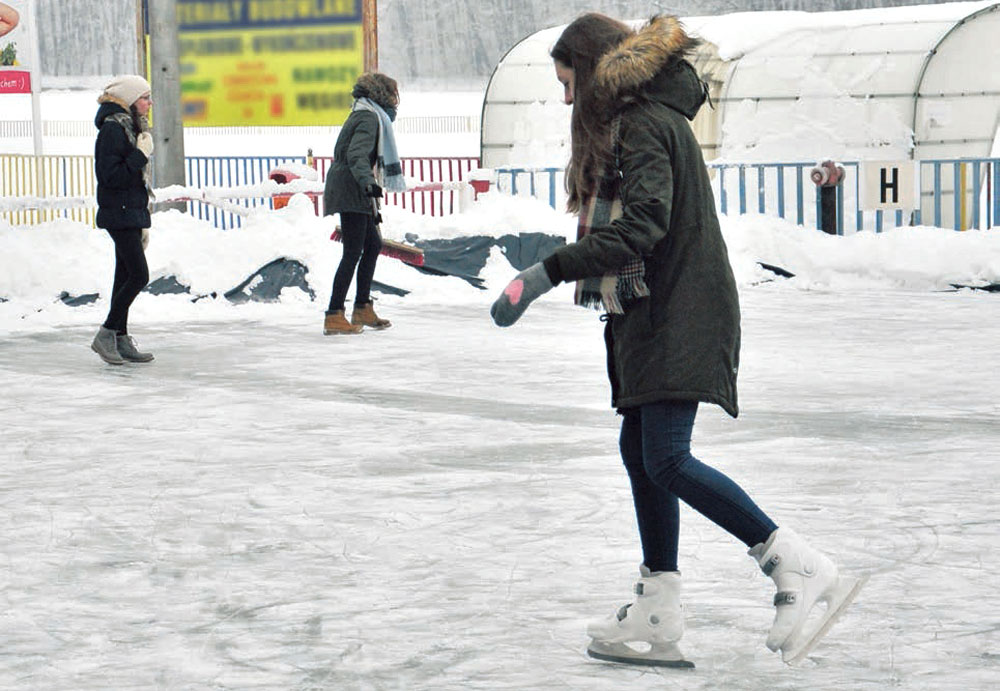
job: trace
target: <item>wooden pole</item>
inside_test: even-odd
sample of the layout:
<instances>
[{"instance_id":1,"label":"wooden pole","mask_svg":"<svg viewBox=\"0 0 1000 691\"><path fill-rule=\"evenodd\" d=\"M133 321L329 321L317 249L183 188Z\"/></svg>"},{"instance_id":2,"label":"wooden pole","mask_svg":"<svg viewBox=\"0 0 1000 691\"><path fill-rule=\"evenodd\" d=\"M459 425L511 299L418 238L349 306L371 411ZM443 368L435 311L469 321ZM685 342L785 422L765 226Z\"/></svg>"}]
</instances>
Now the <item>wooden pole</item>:
<instances>
[{"instance_id":1,"label":"wooden pole","mask_svg":"<svg viewBox=\"0 0 1000 691\"><path fill-rule=\"evenodd\" d=\"M135 0L136 8L136 41L137 73L149 79L149 75L146 60L145 34L146 34L144 10L145 0Z\"/></svg>"},{"instance_id":2,"label":"wooden pole","mask_svg":"<svg viewBox=\"0 0 1000 691\"><path fill-rule=\"evenodd\" d=\"M181 98L178 27L176 8L177 0L156 0L148 4L148 12L150 43L150 69L153 103L153 139L155 143L155 151L152 159L155 185L159 187L185 184L185 161ZM187 210L184 201L166 207Z\"/></svg>"},{"instance_id":3,"label":"wooden pole","mask_svg":"<svg viewBox=\"0 0 1000 691\"><path fill-rule=\"evenodd\" d=\"M378 38L377 15L377 0L361 0L362 4L363 50L363 72L373 72L378 70Z\"/></svg>"}]
</instances>

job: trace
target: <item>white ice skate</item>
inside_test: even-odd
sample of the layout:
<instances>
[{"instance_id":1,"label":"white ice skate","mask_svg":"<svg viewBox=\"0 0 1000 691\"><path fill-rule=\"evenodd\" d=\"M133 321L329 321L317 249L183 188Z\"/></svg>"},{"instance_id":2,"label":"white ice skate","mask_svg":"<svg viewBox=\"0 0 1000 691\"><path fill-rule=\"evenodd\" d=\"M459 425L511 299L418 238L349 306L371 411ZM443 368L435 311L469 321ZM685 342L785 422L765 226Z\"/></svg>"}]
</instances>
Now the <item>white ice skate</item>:
<instances>
[{"instance_id":1,"label":"white ice skate","mask_svg":"<svg viewBox=\"0 0 1000 691\"><path fill-rule=\"evenodd\" d=\"M775 581L777 592L774 598L776 614L766 645L773 651L781 650L783 662L792 665L802 660L823 637L853 600L867 579L840 575L838 567L827 557L807 544L803 539L789 529L781 528L772 533L768 541L754 546L748 553L757 560L763 572ZM825 603L825 611L818 606Z\"/></svg>"},{"instance_id":2,"label":"white ice skate","mask_svg":"<svg viewBox=\"0 0 1000 691\"><path fill-rule=\"evenodd\" d=\"M683 633L683 611L680 601L680 574L676 572L660 572L653 574L643 564L640 569L641 578L635 587L636 601L619 609L611 618L588 625L588 634L592 639L587 651L590 656L599 660L632 664L684 668L693 668L694 664L684 658L677 644Z\"/></svg>"}]
</instances>

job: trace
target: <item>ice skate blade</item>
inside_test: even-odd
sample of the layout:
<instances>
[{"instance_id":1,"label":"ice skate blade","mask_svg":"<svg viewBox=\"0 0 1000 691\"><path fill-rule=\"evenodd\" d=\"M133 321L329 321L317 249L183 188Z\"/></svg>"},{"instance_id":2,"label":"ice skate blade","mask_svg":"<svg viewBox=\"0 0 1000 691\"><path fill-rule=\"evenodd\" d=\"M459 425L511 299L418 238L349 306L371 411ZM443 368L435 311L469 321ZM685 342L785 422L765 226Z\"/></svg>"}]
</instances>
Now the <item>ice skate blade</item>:
<instances>
[{"instance_id":1,"label":"ice skate blade","mask_svg":"<svg viewBox=\"0 0 1000 691\"><path fill-rule=\"evenodd\" d=\"M639 652L623 643L608 643L592 641L586 650L590 657L603 661L636 665L691 669L695 667L694 663L685 659L676 644L654 644L648 652Z\"/></svg>"},{"instance_id":2,"label":"ice skate blade","mask_svg":"<svg viewBox=\"0 0 1000 691\"><path fill-rule=\"evenodd\" d=\"M791 649L782 649L782 658L786 664L793 666L802 661L823 638L829 630L853 601L868 579L868 574L858 578L842 576L835 591L829 598L826 612L815 631L801 646Z\"/></svg>"}]
</instances>

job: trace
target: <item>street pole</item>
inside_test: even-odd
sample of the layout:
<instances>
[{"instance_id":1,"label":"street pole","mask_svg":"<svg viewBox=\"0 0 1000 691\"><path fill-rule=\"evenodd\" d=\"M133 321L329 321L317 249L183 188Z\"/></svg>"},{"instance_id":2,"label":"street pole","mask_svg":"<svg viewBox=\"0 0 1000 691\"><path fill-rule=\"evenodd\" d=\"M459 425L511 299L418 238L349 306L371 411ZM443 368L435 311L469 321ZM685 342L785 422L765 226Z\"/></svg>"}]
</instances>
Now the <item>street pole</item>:
<instances>
[{"instance_id":1,"label":"street pole","mask_svg":"<svg viewBox=\"0 0 1000 691\"><path fill-rule=\"evenodd\" d=\"M146 0L135 0L136 10L136 46L137 68L138 74L148 78L148 67L146 63L146 53L145 38L146 32L144 8Z\"/></svg>"},{"instance_id":2,"label":"street pole","mask_svg":"<svg viewBox=\"0 0 1000 691\"><path fill-rule=\"evenodd\" d=\"M363 72L373 72L378 70L378 43L377 0L362 0L363 53Z\"/></svg>"},{"instance_id":3,"label":"street pole","mask_svg":"<svg viewBox=\"0 0 1000 691\"><path fill-rule=\"evenodd\" d=\"M185 161L181 101L178 26L176 14L176 0L156 0L148 3L148 12L150 43L150 73L153 99L154 181L157 187L185 184ZM185 202L174 202L160 208L186 209Z\"/></svg>"}]
</instances>

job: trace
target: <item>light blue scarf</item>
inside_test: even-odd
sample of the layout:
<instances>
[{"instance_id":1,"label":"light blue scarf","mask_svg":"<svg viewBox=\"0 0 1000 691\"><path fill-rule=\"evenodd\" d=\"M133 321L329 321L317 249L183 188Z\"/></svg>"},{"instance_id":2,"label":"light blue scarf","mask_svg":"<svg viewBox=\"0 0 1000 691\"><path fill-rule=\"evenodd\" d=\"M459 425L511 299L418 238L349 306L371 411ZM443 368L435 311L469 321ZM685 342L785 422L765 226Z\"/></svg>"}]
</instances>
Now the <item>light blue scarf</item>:
<instances>
[{"instance_id":1,"label":"light blue scarf","mask_svg":"<svg viewBox=\"0 0 1000 691\"><path fill-rule=\"evenodd\" d=\"M388 192L406 192L406 184L402 171L401 163L397 150L392 123L388 115L383 108L369 98L363 97L355 100L352 110L365 110L377 114L379 127L377 146L376 179L380 186Z\"/></svg>"}]
</instances>

